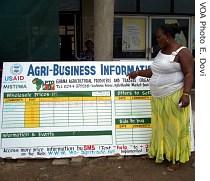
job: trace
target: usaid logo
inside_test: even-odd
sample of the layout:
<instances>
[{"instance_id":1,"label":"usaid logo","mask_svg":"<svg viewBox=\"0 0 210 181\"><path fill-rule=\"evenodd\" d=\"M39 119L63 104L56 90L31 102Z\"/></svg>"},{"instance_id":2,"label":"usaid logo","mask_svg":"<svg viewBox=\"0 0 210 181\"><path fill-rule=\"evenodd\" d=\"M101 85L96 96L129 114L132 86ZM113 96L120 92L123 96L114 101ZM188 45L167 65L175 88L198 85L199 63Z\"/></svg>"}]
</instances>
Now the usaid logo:
<instances>
[{"instance_id":1,"label":"usaid logo","mask_svg":"<svg viewBox=\"0 0 210 181\"><path fill-rule=\"evenodd\" d=\"M9 82L20 81L24 80L24 76L20 75L23 71L23 69L22 65L18 64L13 64L10 68L10 74L11 72L12 76L6 76L4 77L4 81Z\"/></svg>"},{"instance_id":2,"label":"usaid logo","mask_svg":"<svg viewBox=\"0 0 210 181\"><path fill-rule=\"evenodd\" d=\"M10 71L11 74L17 76L15 75L19 75L23 72L23 68L21 64L15 64L11 66Z\"/></svg>"}]
</instances>

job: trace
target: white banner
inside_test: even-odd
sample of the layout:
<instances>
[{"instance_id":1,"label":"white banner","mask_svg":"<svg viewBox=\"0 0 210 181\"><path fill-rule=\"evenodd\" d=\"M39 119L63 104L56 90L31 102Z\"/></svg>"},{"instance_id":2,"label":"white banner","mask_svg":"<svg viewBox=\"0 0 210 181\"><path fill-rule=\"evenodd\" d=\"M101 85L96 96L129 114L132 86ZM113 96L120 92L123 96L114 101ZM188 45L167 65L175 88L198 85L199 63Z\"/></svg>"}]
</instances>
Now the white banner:
<instances>
[{"instance_id":1,"label":"white banner","mask_svg":"<svg viewBox=\"0 0 210 181\"><path fill-rule=\"evenodd\" d=\"M0 157L23 158L48 158L71 157L81 156L88 157L115 155L138 155L147 153L148 144L151 136L151 115L149 82L149 78L138 77L134 80L128 80L126 75L131 71L147 69L151 62L147 61L88 62L83 62L12 62L4 63L3 68L2 82L0 124L0 137L1 141L0 150Z\"/></svg>"}]
</instances>

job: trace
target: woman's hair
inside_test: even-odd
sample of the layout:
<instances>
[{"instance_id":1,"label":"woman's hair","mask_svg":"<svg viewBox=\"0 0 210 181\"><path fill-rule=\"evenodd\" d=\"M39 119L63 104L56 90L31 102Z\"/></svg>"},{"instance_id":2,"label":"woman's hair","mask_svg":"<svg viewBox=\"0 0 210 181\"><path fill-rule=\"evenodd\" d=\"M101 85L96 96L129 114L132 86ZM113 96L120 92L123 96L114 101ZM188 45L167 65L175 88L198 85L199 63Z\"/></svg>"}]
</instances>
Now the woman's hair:
<instances>
[{"instance_id":1,"label":"woman's hair","mask_svg":"<svg viewBox=\"0 0 210 181\"><path fill-rule=\"evenodd\" d=\"M92 40L89 40L85 41L85 43L86 47L90 45L92 45L93 47L94 44Z\"/></svg>"},{"instance_id":2,"label":"woman's hair","mask_svg":"<svg viewBox=\"0 0 210 181\"><path fill-rule=\"evenodd\" d=\"M175 24L165 24L160 26L160 28L163 32L165 34L170 34L174 39L176 34L181 32L181 28L179 27L177 23L173 23Z\"/></svg>"}]
</instances>

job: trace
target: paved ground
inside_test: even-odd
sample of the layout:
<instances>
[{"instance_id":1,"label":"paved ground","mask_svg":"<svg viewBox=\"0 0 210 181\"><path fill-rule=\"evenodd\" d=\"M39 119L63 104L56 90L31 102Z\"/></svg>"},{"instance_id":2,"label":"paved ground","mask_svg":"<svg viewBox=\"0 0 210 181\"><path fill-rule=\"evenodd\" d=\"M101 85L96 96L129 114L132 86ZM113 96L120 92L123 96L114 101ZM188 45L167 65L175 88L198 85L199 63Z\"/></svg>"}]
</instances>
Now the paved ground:
<instances>
[{"instance_id":1,"label":"paved ground","mask_svg":"<svg viewBox=\"0 0 210 181\"><path fill-rule=\"evenodd\" d=\"M194 155L195 157L194 151L188 163L181 165L179 169L173 172L167 171L166 167L167 163L158 164L154 163L154 160L143 160L140 156L118 157L111 157L89 158L83 158L79 162L68 159L65 160L64 165L57 164L53 165L52 163L52 159L36 160L7 160L0 163L0 181L193 181L195 180Z\"/></svg>"}]
</instances>

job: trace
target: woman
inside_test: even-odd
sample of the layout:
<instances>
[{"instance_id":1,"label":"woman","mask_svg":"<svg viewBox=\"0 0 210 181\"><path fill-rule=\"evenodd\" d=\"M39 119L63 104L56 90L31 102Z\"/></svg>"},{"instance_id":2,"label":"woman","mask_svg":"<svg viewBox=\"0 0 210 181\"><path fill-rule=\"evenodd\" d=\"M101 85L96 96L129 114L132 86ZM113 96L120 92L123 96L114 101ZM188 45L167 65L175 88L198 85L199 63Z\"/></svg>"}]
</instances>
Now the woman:
<instances>
[{"instance_id":1,"label":"woman","mask_svg":"<svg viewBox=\"0 0 210 181\"><path fill-rule=\"evenodd\" d=\"M152 97L151 99L152 117L152 136L148 153L149 158L154 158L157 163L162 162L165 158L169 161L170 165L167 167L170 172L176 169L179 163L184 163L188 161L191 153L190 134L189 130L190 108L190 94L193 83L193 67L194 61L191 52L185 47L183 47L175 41L175 34L180 32L179 28L171 24L165 24L156 30L156 38L160 48L158 55L155 58L150 68L146 70L132 72L128 74L129 78L134 79L138 76L149 77L150 78L150 89Z\"/></svg>"},{"instance_id":2,"label":"woman","mask_svg":"<svg viewBox=\"0 0 210 181\"><path fill-rule=\"evenodd\" d=\"M86 49L84 54L85 56L85 60L93 61L94 59L94 44L91 40L87 40L85 43Z\"/></svg>"}]
</instances>

